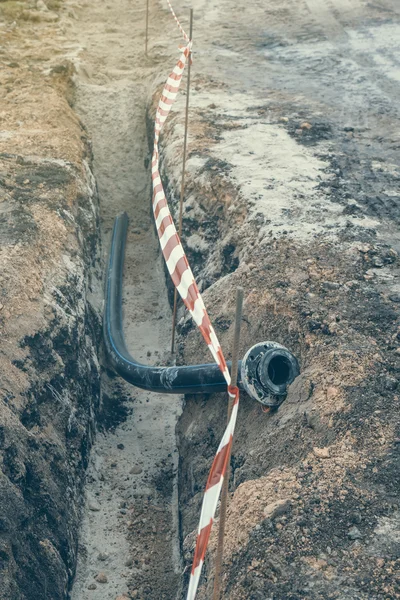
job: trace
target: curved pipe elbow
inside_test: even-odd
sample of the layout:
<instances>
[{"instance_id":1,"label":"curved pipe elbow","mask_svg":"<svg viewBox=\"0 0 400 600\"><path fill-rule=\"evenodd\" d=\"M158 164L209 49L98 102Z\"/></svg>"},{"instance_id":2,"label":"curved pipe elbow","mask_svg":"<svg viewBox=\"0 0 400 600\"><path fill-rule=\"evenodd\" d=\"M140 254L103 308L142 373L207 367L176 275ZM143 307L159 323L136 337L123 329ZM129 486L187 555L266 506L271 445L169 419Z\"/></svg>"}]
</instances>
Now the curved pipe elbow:
<instances>
[{"instance_id":1,"label":"curved pipe elbow","mask_svg":"<svg viewBox=\"0 0 400 600\"><path fill-rule=\"evenodd\" d=\"M105 309L103 323L105 348L110 365L123 379L140 388L156 392L175 394L226 392L226 382L216 363L190 366L156 367L141 364L133 358L127 349L123 333L122 299L123 270L128 224L128 218L125 212L115 218L107 272L105 296ZM260 402L272 406L280 403L285 395L287 387L299 373L298 361L286 348L271 342L265 342L250 349L239 366L239 386Z\"/></svg>"}]
</instances>

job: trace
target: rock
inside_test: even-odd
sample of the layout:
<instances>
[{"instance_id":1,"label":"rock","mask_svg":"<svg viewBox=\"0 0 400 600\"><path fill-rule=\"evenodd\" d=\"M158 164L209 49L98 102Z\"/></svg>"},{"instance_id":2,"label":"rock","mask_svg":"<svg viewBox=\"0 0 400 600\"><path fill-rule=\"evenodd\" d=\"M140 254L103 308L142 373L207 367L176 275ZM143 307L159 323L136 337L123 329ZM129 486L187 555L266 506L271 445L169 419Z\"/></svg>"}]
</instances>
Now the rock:
<instances>
[{"instance_id":1,"label":"rock","mask_svg":"<svg viewBox=\"0 0 400 600\"><path fill-rule=\"evenodd\" d=\"M337 387L331 386L330 385L327 389L326 394L328 400L332 400L338 396L340 392L340 391Z\"/></svg>"},{"instance_id":2,"label":"rock","mask_svg":"<svg viewBox=\"0 0 400 600\"><path fill-rule=\"evenodd\" d=\"M324 459L330 458L330 452L328 447L322 448L314 447L313 450L314 455L319 458Z\"/></svg>"},{"instance_id":3,"label":"rock","mask_svg":"<svg viewBox=\"0 0 400 600\"><path fill-rule=\"evenodd\" d=\"M372 263L375 267L380 268L381 268L385 265L384 264L383 260L379 257L374 257L372 261Z\"/></svg>"},{"instance_id":4,"label":"rock","mask_svg":"<svg viewBox=\"0 0 400 600\"><path fill-rule=\"evenodd\" d=\"M398 385L398 381L394 378L389 376L385 376L383 382L385 390L392 391L396 390L396 389Z\"/></svg>"},{"instance_id":5,"label":"rock","mask_svg":"<svg viewBox=\"0 0 400 600\"><path fill-rule=\"evenodd\" d=\"M390 294L389 296L389 300L396 303L400 303L400 294Z\"/></svg>"},{"instance_id":6,"label":"rock","mask_svg":"<svg viewBox=\"0 0 400 600\"><path fill-rule=\"evenodd\" d=\"M131 557L127 558L124 564L127 567L131 567L133 563L133 559L134 558Z\"/></svg>"},{"instance_id":7,"label":"rock","mask_svg":"<svg viewBox=\"0 0 400 600\"><path fill-rule=\"evenodd\" d=\"M340 284L336 282L326 281L322 283L322 285L323 289L328 290L335 290L339 288L340 288Z\"/></svg>"},{"instance_id":8,"label":"rock","mask_svg":"<svg viewBox=\"0 0 400 600\"><path fill-rule=\"evenodd\" d=\"M95 578L98 583L102 583L103 584L108 583L108 579L105 573L104 572L100 572Z\"/></svg>"},{"instance_id":9,"label":"rock","mask_svg":"<svg viewBox=\"0 0 400 600\"><path fill-rule=\"evenodd\" d=\"M129 596L128 596L124 594L120 595L119 594L116 598L116 600L129 600Z\"/></svg>"},{"instance_id":10,"label":"rock","mask_svg":"<svg viewBox=\"0 0 400 600\"><path fill-rule=\"evenodd\" d=\"M120 443L118 445L117 443L117 448L121 450L125 449L124 448L124 444Z\"/></svg>"},{"instance_id":11,"label":"rock","mask_svg":"<svg viewBox=\"0 0 400 600\"><path fill-rule=\"evenodd\" d=\"M316 413L314 413L309 411L305 411L304 416L307 426L316 431L320 431L321 429L321 423L320 416Z\"/></svg>"},{"instance_id":12,"label":"rock","mask_svg":"<svg viewBox=\"0 0 400 600\"><path fill-rule=\"evenodd\" d=\"M47 8L47 10L43 15L42 17L43 21L46 21L50 23L54 23L54 21L58 21L58 14L52 10L48 10Z\"/></svg>"},{"instance_id":13,"label":"rock","mask_svg":"<svg viewBox=\"0 0 400 600\"><path fill-rule=\"evenodd\" d=\"M48 9L48 8L44 2L43 0L38 0L36 4L37 11L38 10L43 11L47 11Z\"/></svg>"},{"instance_id":14,"label":"rock","mask_svg":"<svg viewBox=\"0 0 400 600\"><path fill-rule=\"evenodd\" d=\"M139 474L143 472L143 468L138 465L136 465L130 470L130 474Z\"/></svg>"},{"instance_id":15,"label":"rock","mask_svg":"<svg viewBox=\"0 0 400 600\"><path fill-rule=\"evenodd\" d=\"M54 22L58 20L58 16L55 12L47 10L46 11L32 10L24 10L21 15L24 20L36 22L44 21L47 22Z\"/></svg>"},{"instance_id":16,"label":"rock","mask_svg":"<svg viewBox=\"0 0 400 600\"><path fill-rule=\"evenodd\" d=\"M311 124L307 122L303 122L301 125L301 129L305 129L309 130L313 127L312 126Z\"/></svg>"},{"instance_id":17,"label":"rock","mask_svg":"<svg viewBox=\"0 0 400 600\"><path fill-rule=\"evenodd\" d=\"M376 559L377 565L380 568L382 568L385 562L386 561L382 558L378 558Z\"/></svg>"},{"instance_id":18,"label":"rock","mask_svg":"<svg viewBox=\"0 0 400 600\"><path fill-rule=\"evenodd\" d=\"M291 504L289 500L285 499L280 500L276 501L269 504L265 507L263 512L264 518L270 518L271 520L283 515L287 513L290 508Z\"/></svg>"},{"instance_id":19,"label":"rock","mask_svg":"<svg viewBox=\"0 0 400 600\"><path fill-rule=\"evenodd\" d=\"M92 584L89 584L87 589L89 590L93 590L97 589L97 585L94 583L90 583Z\"/></svg>"},{"instance_id":20,"label":"rock","mask_svg":"<svg viewBox=\"0 0 400 600\"><path fill-rule=\"evenodd\" d=\"M353 526L349 531L348 533L348 537L352 540L357 540L362 538L362 534L361 533L357 527Z\"/></svg>"},{"instance_id":21,"label":"rock","mask_svg":"<svg viewBox=\"0 0 400 600\"><path fill-rule=\"evenodd\" d=\"M319 329L321 329L321 323L313 319L312 319L308 321L309 330L311 331L315 331Z\"/></svg>"},{"instance_id":22,"label":"rock","mask_svg":"<svg viewBox=\"0 0 400 600\"><path fill-rule=\"evenodd\" d=\"M94 500L90 500L89 503L89 510L95 512L99 512L101 509L100 505Z\"/></svg>"},{"instance_id":23,"label":"rock","mask_svg":"<svg viewBox=\"0 0 400 600\"><path fill-rule=\"evenodd\" d=\"M328 327L329 331L332 335L337 334L340 328L338 323L336 322L332 322L328 324Z\"/></svg>"},{"instance_id":24,"label":"rock","mask_svg":"<svg viewBox=\"0 0 400 600\"><path fill-rule=\"evenodd\" d=\"M101 561L105 561L109 558L109 554L105 552L101 552L97 557L98 560Z\"/></svg>"}]
</instances>

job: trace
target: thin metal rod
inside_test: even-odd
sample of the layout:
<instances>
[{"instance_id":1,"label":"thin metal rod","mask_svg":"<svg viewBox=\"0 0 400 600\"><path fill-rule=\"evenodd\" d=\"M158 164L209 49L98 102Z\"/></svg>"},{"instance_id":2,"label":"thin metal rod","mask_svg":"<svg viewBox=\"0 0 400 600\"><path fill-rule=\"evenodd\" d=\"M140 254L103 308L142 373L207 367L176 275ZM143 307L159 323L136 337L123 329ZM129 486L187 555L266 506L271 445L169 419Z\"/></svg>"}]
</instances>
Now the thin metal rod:
<instances>
[{"instance_id":1,"label":"thin metal rod","mask_svg":"<svg viewBox=\"0 0 400 600\"><path fill-rule=\"evenodd\" d=\"M146 16L145 35L145 55L148 56L148 32L149 12L149 0L146 0Z\"/></svg>"},{"instance_id":2,"label":"thin metal rod","mask_svg":"<svg viewBox=\"0 0 400 600\"><path fill-rule=\"evenodd\" d=\"M178 229L179 237L181 237L182 233L183 204L184 196L185 179L186 157L188 129L189 107L190 85L191 59L191 52L190 52L187 59L187 86L186 101L185 124L182 168L181 187L180 197L179 220L179 225ZM173 319L172 324L172 331L171 354L174 354L175 348L175 335L177 311L177 290L175 287L174 292ZM190 28L189 39L192 40L193 30L193 9L190 9Z\"/></svg>"},{"instance_id":3,"label":"thin metal rod","mask_svg":"<svg viewBox=\"0 0 400 600\"><path fill-rule=\"evenodd\" d=\"M230 471L231 449L230 449L227 463L227 467L222 489L221 496L219 523L218 541L215 564L215 571L213 595L213 600L220 600L221 588L221 575L224 541L229 485ZM244 292L242 287L238 287L236 295L236 304L235 327L232 357L231 380L231 386L237 386L238 370L239 348ZM229 397L227 422L229 422L233 406L233 398Z\"/></svg>"}]
</instances>

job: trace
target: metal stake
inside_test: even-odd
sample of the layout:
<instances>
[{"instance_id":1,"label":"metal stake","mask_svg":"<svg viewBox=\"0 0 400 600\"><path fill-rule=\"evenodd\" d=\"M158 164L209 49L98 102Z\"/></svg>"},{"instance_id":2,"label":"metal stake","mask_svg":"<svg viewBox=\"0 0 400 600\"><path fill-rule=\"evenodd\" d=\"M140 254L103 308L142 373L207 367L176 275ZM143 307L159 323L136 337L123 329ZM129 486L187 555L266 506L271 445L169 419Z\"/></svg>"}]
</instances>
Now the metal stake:
<instances>
[{"instance_id":1,"label":"metal stake","mask_svg":"<svg viewBox=\"0 0 400 600\"><path fill-rule=\"evenodd\" d=\"M219 524L218 543L215 562L215 571L213 595L213 600L220 600L221 586L221 575L226 517L230 471L231 450L228 457L227 467L222 489L221 496ZM244 292L242 287L238 287L236 295L236 308L235 323L234 340L232 356L231 381L232 386L237 386L238 370L239 346ZM233 400L229 395L227 424L229 422L233 406Z\"/></svg>"},{"instance_id":2,"label":"metal stake","mask_svg":"<svg viewBox=\"0 0 400 600\"><path fill-rule=\"evenodd\" d=\"M190 83L191 59L191 52L190 52L187 59L188 63L187 72L187 85L186 102L185 125L184 137L183 158L181 184L180 201L178 234L180 238L182 234L182 226L183 206L185 179L186 153L187 146L188 124L189 105ZM175 334L177 310L177 290L175 287L174 292L173 319L172 324L172 331L171 354L174 354L175 348ZM193 9L190 9L190 26L189 39L192 40L193 24Z\"/></svg>"},{"instance_id":3,"label":"metal stake","mask_svg":"<svg viewBox=\"0 0 400 600\"><path fill-rule=\"evenodd\" d=\"M145 35L145 52L146 58L148 55L148 31L149 11L149 0L146 0L146 16Z\"/></svg>"}]
</instances>

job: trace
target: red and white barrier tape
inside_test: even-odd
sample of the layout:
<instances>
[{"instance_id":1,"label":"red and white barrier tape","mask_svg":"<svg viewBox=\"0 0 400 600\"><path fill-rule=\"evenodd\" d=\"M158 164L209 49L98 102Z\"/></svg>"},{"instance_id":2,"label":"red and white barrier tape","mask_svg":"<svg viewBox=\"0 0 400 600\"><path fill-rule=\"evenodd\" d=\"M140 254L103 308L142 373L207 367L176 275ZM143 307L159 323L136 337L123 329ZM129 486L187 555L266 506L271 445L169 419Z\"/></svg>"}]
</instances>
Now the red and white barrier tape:
<instances>
[{"instance_id":1,"label":"red and white barrier tape","mask_svg":"<svg viewBox=\"0 0 400 600\"><path fill-rule=\"evenodd\" d=\"M161 248L171 277L183 301L201 332L228 385L228 394L234 399L233 408L229 422L219 446L210 471L204 495L188 592L186 600L194 600L197 589L208 542L226 469L236 422L239 400L239 389L230 385L231 379L221 347L210 320L173 222L165 195L159 171L159 143L160 133L178 93L186 62L191 52L192 42L184 31L172 8L169 0L166 1L187 43L173 71L168 78L160 99L156 114L154 148L152 160L152 177L153 189L152 206Z\"/></svg>"},{"instance_id":2,"label":"red and white barrier tape","mask_svg":"<svg viewBox=\"0 0 400 600\"><path fill-rule=\"evenodd\" d=\"M177 17L171 4L169 0L166 0L172 14L185 40L185 41L190 42L189 37L186 33L181 25L181 24Z\"/></svg>"}]
</instances>

